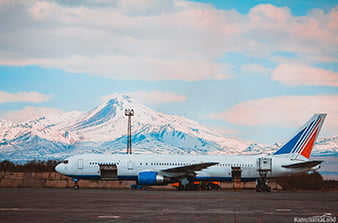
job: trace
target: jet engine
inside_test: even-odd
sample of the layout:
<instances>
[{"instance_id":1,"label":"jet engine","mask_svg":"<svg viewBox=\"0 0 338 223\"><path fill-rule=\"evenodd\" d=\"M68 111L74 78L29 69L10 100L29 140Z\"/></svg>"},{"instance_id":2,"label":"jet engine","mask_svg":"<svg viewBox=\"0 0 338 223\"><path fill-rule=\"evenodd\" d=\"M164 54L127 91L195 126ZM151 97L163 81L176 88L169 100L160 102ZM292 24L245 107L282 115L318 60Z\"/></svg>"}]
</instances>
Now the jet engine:
<instances>
[{"instance_id":1,"label":"jet engine","mask_svg":"<svg viewBox=\"0 0 338 223\"><path fill-rule=\"evenodd\" d=\"M146 171L148 172L140 172L138 175L138 184L143 185L166 185L169 183L170 179L170 178L159 174L156 172L150 171Z\"/></svg>"}]
</instances>

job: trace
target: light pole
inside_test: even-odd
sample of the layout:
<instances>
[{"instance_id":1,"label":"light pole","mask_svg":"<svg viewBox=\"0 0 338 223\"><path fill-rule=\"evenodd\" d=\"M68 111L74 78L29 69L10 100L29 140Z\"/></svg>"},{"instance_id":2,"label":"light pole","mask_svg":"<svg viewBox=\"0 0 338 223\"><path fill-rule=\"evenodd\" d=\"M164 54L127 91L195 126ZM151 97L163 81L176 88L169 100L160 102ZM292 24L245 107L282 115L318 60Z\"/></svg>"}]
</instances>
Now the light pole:
<instances>
[{"instance_id":1,"label":"light pole","mask_svg":"<svg viewBox=\"0 0 338 223\"><path fill-rule=\"evenodd\" d=\"M131 116L134 116L134 110L132 109L125 109L125 116L128 116L128 131L127 148L127 154L132 154L131 136Z\"/></svg>"}]
</instances>

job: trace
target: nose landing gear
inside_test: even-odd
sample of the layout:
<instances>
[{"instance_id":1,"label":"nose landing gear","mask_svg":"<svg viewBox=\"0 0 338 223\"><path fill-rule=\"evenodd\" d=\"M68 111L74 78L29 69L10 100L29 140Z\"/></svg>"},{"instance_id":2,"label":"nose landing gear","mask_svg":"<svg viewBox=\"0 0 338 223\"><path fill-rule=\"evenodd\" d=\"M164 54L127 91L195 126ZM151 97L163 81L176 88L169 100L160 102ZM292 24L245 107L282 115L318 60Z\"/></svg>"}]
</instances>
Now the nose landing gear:
<instances>
[{"instance_id":1,"label":"nose landing gear","mask_svg":"<svg viewBox=\"0 0 338 223\"><path fill-rule=\"evenodd\" d=\"M80 188L78 184L79 180L80 179L74 178L72 178L72 180L74 183L74 189L77 190Z\"/></svg>"}]
</instances>

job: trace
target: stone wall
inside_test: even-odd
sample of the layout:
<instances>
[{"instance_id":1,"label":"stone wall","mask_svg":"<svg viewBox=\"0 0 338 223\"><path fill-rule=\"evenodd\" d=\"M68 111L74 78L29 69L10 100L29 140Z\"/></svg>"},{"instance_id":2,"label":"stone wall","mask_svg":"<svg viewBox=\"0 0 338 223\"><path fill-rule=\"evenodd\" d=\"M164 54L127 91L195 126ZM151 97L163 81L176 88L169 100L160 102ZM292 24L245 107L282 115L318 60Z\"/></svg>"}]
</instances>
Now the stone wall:
<instances>
[{"instance_id":1,"label":"stone wall","mask_svg":"<svg viewBox=\"0 0 338 223\"><path fill-rule=\"evenodd\" d=\"M19 187L42 188L70 188L74 187L74 183L71 178L60 174L56 172L10 172L0 171L0 187ZM131 185L136 183L133 181L108 181L86 180L80 180L78 183L81 188L130 188L130 184ZM241 189L255 189L255 182L240 182L238 187ZM223 189L233 189L233 182L222 182L220 186ZM274 182L270 182L269 184L272 189L279 190L282 188ZM167 186L154 186L151 188L175 189L173 186L169 185Z\"/></svg>"},{"instance_id":2,"label":"stone wall","mask_svg":"<svg viewBox=\"0 0 338 223\"><path fill-rule=\"evenodd\" d=\"M70 177L67 177L56 172L8 172L0 171L0 187L23 187L40 188L44 187L49 188L70 188L74 186L74 182L72 181ZM130 188L130 185L134 183L130 181L108 181L80 180L78 184L83 188Z\"/></svg>"}]
</instances>

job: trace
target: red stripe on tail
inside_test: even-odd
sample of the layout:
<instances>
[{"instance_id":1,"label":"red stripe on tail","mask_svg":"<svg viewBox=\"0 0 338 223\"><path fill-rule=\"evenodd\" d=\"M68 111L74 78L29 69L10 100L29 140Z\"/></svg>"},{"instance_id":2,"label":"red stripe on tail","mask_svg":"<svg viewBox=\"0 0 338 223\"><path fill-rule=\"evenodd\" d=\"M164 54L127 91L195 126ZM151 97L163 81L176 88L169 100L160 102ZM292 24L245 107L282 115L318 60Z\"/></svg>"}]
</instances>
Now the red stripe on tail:
<instances>
[{"instance_id":1,"label":"red stripe on tail","mask_svg":"<svg viewBox=\"0 0 338 223\"><path fill-rule=\"evenodd\" d=\"M301 153L301 155L307 158L308 160L310 157L310 156L315 140L318 132L318 128L313 135Z\"/></svg>"}]
</instances>

